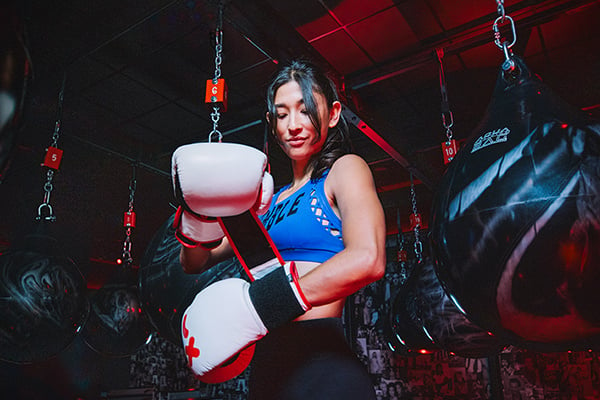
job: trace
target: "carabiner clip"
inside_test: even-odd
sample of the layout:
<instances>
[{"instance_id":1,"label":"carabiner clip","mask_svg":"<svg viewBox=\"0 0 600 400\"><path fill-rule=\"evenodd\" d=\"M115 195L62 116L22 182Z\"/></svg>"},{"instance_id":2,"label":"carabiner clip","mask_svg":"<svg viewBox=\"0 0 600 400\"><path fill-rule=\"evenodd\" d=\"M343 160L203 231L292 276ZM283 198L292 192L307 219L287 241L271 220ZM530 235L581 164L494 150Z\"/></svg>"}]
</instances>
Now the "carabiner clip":
<instances>
[{"instance_id":1,"label":"carabiner clip","mask_svg":"<svg viewBox=\"0 0 600 400\"><path fill-rule=\"evenodd\" d=\"M493 23L493 28L495 40L496 45L502 50L506 41L502 42L500 41L501 37L500 31L498 26L498 22L506 19L510 21L511 29L513 38L511 43L505 47L510 48L516 43L516 31L514 21L509 15L499 16Z\"/></svg>"}]
</instances>

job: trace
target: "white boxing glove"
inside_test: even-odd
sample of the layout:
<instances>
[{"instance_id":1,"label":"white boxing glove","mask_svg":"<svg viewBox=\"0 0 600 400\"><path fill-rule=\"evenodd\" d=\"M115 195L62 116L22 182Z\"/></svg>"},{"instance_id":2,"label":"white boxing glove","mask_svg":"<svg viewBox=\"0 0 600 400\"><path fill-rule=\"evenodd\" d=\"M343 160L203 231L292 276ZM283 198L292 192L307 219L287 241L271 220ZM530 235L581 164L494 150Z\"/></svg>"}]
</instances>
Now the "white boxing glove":
<instances>
[{"instance_id":1,"label":"white boxing glove","mask_svg":"<svg viewBox=\"0 0 600 400\"><path fill-rule=\"evenodd\" d=\"M260 213L264 213L270 204L273 193L273 179L265 170L267 163L266 155L253 147L230 143L196 143L182 146L175 150L172 157L172 174L174 194L180 205L174 224L177 237L183 245L190 247L201 245L210 249L218 244L225 235L216 217L222 217L238 215L254 207Z\"/></svg>"},{"instance_id":2,"label":"white boxing glove","mask_svg":"<svg viewBox=\"0 0 600 400\"><path fill-rule=\"evenodd\" d=\"M257 215L261 215L265 214L268 210L270 206L274 192L274 184L272 176L267 172L265 172L263 178L261 188L261 194L257 200L256 204L254 205Z\"/></svg>"},{"instance_id":3,"label":"white boxing glove","mask_svg":"<svg viewBox=\"0 0 600 400\"><path fill-rule=\"evenodd\" d=\"M185 211L183 207L179 206L176 212L173 224L175 231L175 236L182 245L191 248L201 246L208 250L216 247L223 241L225 234L217 218L198 215Z\"/></svg>"},{"instance_id":4,"label":"white boxing glove","mask_svg":"<svg viewBox=\"0 0 600 400\"><path fill-rule=\"evenodd\" d=\"M205 375L213 373L223 363L248 346L259 340L272 330L301 315L311 307L300 289L295 263L291 262L277 268L266 276L251 283L238 278L232 278L219 281L207 287L196 295L195 299L184 313L182 323L182 336L184 346L190 367L201 381Z\"/></svg>"}]
</instances>

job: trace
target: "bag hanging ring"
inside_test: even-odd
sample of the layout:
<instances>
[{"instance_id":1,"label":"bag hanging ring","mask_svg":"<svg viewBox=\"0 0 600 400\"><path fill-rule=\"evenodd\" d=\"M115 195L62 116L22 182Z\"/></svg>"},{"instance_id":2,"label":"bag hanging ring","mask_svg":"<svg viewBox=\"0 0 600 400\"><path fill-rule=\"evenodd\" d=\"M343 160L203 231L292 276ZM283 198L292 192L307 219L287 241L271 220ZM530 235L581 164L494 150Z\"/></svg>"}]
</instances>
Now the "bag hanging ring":
<instances>
[{"instance_id":1,"label":"bag hanging ring","mask_svg":"<svg viewBox=\"0 0 600 400\"><path fill-rule=\"evenodd\" d=\"M516 30L515 26L514 21L509 15L503 15L505 16L500 16L494 21L493 26L495 40L495 44L501 49L505 48L511 48L516 42ZM511 32L513 37L511 43L505 46L506 41L501 42L501 34L499 29L498 22L504 22L505 19L510 21L511 28Z\"/></svg>"},{"instance_id":2,"label":"bag hanging ring","mask_svg":"<svg viewBox=\"0 0 600 400\"><path fill-rule=\"evenodd\" d=\"M511 56L512 56L510 49L516 42L517 35L514 20L509 16L505 14L505 11L501 1L498 1L498 13L500 14L495 20L493 24L495 43L504 53L505 60L502 65L502 69L510 76L514 77L519 75L519 72L514 61ZM502 40L501 31L500 33L499 23L504 23L507 19L510 23L512 36L512 40L509 44L507 40Z\"/></svg>"}]
</instances>

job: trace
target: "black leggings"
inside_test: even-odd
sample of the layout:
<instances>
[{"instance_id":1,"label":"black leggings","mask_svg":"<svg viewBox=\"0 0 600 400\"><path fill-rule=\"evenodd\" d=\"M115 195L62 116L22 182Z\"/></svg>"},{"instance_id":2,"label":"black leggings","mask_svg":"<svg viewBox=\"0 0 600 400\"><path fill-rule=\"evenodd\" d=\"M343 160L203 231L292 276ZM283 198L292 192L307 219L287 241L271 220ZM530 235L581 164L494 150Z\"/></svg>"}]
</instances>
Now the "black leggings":
<instances>
[{"instance_id":1,"label":"black leggings","mask_svg":"<svg viewBox=\"0 0 600 400\"><path fill-rule=\"evenodd\" d=\"M344 336L341 320L333 318L294 322L270 333L258 342L251 367L249 383L249 400L329 400L336 399L353 400L372 400L376 399L372 380L348 344Z\"/></svg>"}]
</instances>

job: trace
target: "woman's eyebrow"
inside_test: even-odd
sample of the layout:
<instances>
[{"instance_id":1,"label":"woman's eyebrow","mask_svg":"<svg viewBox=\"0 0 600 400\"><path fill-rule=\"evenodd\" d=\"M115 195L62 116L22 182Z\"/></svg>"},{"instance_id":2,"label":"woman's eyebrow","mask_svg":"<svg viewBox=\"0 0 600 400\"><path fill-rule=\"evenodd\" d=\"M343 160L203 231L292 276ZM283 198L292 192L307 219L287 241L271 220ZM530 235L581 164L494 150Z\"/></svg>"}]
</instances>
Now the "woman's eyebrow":
<instances>
[{"instance_id":1,"label":"woman's eyebrow","mask_svg":"<svg viewBox=\"0 0 600 400\"><path fill-rule=\"evenodd\" d=\"M287 108L288 106L286 104L282 103L277 103L273 105L275 106L273 107L278 108ZM305 104L304 103L304 99L299 99L296 104L299 105Z\"/></svg>"}]
</instances>

